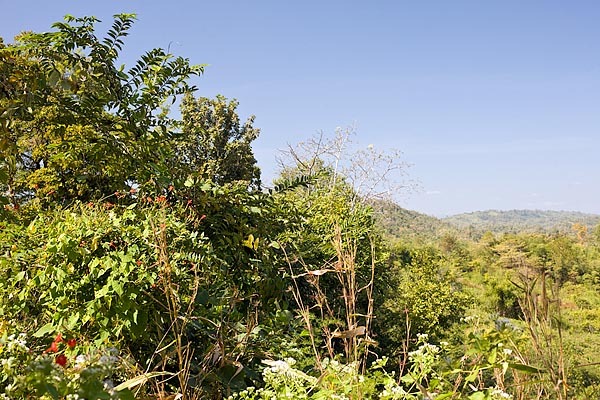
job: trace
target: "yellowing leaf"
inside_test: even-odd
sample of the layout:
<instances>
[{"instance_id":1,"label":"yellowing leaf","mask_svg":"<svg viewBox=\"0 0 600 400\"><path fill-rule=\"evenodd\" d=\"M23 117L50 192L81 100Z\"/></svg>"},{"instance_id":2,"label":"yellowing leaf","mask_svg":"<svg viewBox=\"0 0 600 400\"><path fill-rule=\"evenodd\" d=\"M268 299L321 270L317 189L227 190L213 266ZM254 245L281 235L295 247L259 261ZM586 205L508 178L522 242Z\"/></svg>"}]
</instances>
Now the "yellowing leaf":
<instances>
[{"instance_id":1,"label":"yellowing leaf","mask_svg":"<svg viewBox=\"0 0 600 400\"><path fill-rule=\"evenodd\" d=\"M113 389L116 391L120 391L126 389L131 389L142 384L146 383L149 379L160 376L168 375L172 376L176 374L165 372L152 372L150 373L146 373L130 379L118 385Z\"/></svg>"}]
</instances>

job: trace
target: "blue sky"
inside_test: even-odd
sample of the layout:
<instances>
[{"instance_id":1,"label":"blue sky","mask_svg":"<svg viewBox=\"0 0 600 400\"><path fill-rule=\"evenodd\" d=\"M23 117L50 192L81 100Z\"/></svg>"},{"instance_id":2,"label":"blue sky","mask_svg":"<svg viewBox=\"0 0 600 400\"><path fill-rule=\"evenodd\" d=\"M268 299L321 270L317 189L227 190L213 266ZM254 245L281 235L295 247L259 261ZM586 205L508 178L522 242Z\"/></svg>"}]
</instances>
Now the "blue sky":
<instances>
[{"instance_id":1,"label":"blue sky","mask_svg":"<svg viewBox=\"0 0 600 400\"><path fill-rule=\"evenodd\" d=\"M357 144L400 149L410 164L409 177L420 182L420 191L398 194L397 199L402 206L437 216L486 209L553 209L600 213L600 23L600 2L594 1L355 1L133 1L5 1L0 16L0 35L8 41L21 30L44 31L66 14L96 16L108 23L117 12L136 12L139 18L126 42L124 60L128 65L147 49L170 46L172 52L189 58L194 63L210 63L204 76L196 80L201 96L223 95L240 100L239 113L244 117L254 113L261 135L254 148L266 181L275 175L277 150L313 135L316 131L333 132L337 126L355 125Z\"/></svg>"}]
</instances>

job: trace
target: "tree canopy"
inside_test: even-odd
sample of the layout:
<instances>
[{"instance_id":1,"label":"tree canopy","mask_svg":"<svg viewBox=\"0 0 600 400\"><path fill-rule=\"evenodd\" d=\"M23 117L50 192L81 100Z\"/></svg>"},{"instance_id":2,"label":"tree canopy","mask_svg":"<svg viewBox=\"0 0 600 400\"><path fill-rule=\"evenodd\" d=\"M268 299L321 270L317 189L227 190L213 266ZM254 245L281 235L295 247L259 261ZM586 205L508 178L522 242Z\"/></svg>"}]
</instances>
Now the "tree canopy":
<instances>
[{"instance_id":1,"label":"tree canopy","mask_svg":"<svg viewBox=\"0 0 600 400\"><path fill-rule=\"evenodd\" d=\"M172 155L173 147L168 145L174 130L174 122L163 109L176 100L177 96L196 89L188 83L190 77L203 73L203 66L190 64L189 60L174 56L159 48L147 51L130 70L116 63L135 17L131 14L118 14L104 39L95 34L96 18L66 16L65 21L54 24L55 31L44 33L26 33L17 37L14 44L2 45L0 55L2 68L0 80L0 149L3 155L0 168L2 188L13 205L31 198L70 200L99 198L134 185L158 187L168 180L167 168L162 161Z\"/></svg>"},{"instance_id":2,"label":"tree canopy","mask_svg":"<svg viewBox=\"0 0 600 400\"><path fill-rule=\"evenodd\" d=\"M177 141L175 146L177 169L175 173L179 175L194 174L201 178L208 179L218 184L236 181L247 181L257 188L260 184L260 171L256 164L251 144L259 136L259 130L253 126L254 116L250 117L244 124L240 124L240 119L236 112L238 104L234 99L229 101L224 97L219 95L214 99L200 97L196 99L189 93L184 97L181 108L182 114L182 125L181 140Z\"/></svg>"}]
</instances>

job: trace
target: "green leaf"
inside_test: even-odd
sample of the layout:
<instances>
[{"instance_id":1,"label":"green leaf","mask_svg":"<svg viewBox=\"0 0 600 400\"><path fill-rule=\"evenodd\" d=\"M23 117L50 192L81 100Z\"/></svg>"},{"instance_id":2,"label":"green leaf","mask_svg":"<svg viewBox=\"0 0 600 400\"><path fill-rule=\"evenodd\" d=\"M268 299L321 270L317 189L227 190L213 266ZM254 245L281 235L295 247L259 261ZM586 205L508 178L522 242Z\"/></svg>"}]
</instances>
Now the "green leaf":
<instances>
[{"instance_id":1,"label":"green leaf","mask_svg":"<svg viewBox=\"0 0 600 400\"><path fill-rule=\"evenodd\" d=\"M128 389L123 389L125 390L118 391L118 398L122 400L135 400L135 398L132 392Z\"/></svg>"},{"instance_id":2,"label":"green leaf","mask_svg":"<svg viewBox=\"0 0 600 400\"><path fill-rule=\"evenodd\" d=\"M59 72L55 70L53 70L50 74L48 78L49 82L48 82L50 86L56 86L59 81L61 77Z\"/></svg>"},{"instance_id":3,"label":"green leaf","mask_svg":"<svg viewBox=\"0 0 600 400\"><path fill-rule=\"evenodd\" d=\"M76 327L79 323L80 316L79 313L73 313L69 318L67 322L67 329L72 330L76 328Z\"/></svg>"},{"instance_id":4,"label":"green leaf","mask_svg":"<svg viewBox=\"0 0 600 400\"><path fill-rule=\"evenodd\" d=\"M109 290L110 289L108 285L104 285L102 288L97 291L96 290L95 297L97 299L106 296Z\"/></svg>"},{"instance_id":5,"label":"green leaf","mask_svg":"<svg viewBox=\"0 0 600 400\"><path fill-rule=\"evenodd\" d=\"M48 394L49 393L52 397L53 399L57 399L58 400L60 397L58 392L54 385L48 383L44 383L44 388Z\"/></svg>"},{"instance_id":6,"label":"green leaf","mask_svg":"<svg viewBox=\"0 0 600 400\"><path fill-rule=\"evenodd\" d=\"M185 180L184 185L186 187L192 187L194 184L195 183L193 178L191 177L189 177Z\"/></svg>"},{"instance_id":7,"label":"green leaf","mask_svg":"<svg viewBox=\"0 0 600 400\"><path fill-rule=\"evenodd\" d=\"M23 280L24 276L25 278L26 272L27 271L22 271L18 273L15 277L15 281L18 281L16 282Z\"/></svg>"},{"instance_id":8,"label":"green leaf","mask_svg":"<svg viewBox=\"0 0 600 400\"><path fill-rule=\"evenodd\" d=\"M41 337L47 334L55 331L55 328L53 323L51 321L36 331L33 335L35 337Z\"/></svg>"},{"instance_id":9,"label":"green leaf","mask_svg":"<svg viewBox=\"0 0 600 400\"><path fill-rule=\"evenodd\" d=\"M199 304L203 305L207 305L208 304L210 300L210 296L208 292L208 291L203 289L198 291L195 301Z\"/></svg>"},{"instance_id":10,"label":"green leaf","mask_svg":"<svg viewBox=\"0 0 600 400\"><path fill-rule=\"evenodd\" d=\"M483 392L476 392L472 394L469 397L470 400L485 400L486 398L486 394Z\"/></svg>"},{"instance_id":11,"label":"green leaf","mask_svg":"<svg viewBox=\"0 0 600 400\"><path fill-rule=\"evenodd\" d=\"M543 373L544 371L545 370L541 369L527 365L518 363L509 363L509 367L516 370L528 373Z\"/></svg>"},{"instance_id":12,"label":"green leaf","mask_svg":"<svg viewBox=\"0 0 600 400\"><path fill-rule=\"evenodd\" d=\"M472 382L476 380L479 374L479 370L477 369L475 370L473 370L465 379L466 382Z\"/></svg>"},{"instance_id":13,"label":"green leaf","mask_svg":"<svg viewBox=\"0 0 600 400\"><path fill-rule=\"evenodd\" d=\"M494 364L496 362L497 356L497 348L494 347L491 351L489 355L488 356L488 361L490 364Z\"/></svg>"},{"instance_id":14,"label":"green leaf","mask_svg":"<svg viewBox=\"0 0 600 400\"><path fill-rule=\"evenodd\" d=\"M124 286L122 281L118 281L114 280L116 281L112 281L112 285L111 285L113 290L118 296L122 296L124 292Z\"/></svg>"}]
</instances>

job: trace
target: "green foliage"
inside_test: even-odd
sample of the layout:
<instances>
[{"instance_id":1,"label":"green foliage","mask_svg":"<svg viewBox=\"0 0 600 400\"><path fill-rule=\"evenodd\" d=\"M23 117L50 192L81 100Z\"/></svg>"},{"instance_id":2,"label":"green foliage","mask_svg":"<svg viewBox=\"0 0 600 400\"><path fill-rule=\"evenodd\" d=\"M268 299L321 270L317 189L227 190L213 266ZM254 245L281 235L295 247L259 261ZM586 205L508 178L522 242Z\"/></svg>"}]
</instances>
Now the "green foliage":
<instances>
[{"instance_id":1,"label":"green foliage","mask_svg":"<svg viewBox=\"0 0 600 400\"><path fill-rule=\"evenodd\" d=\"M9 201L16 207L23 201L32 197L65 202L75 199L97 199L120 190L128 190L131 184L154 185L166 177L167 169L154 161L168 153L169 147L164 150L158 145L168 138L174 122L160 111L167 101L174 101L177 96L193 89L187 82L188 77L202 73L204 67L190 65L187 59L172 56L161 49L150 50L128 71L116 64L126 36L135 18L133 14L118 14L105 38L96 37L94 25L98 20L92 17L75 18L67 15L64 22L54 24L55 31L46 33L28 33L18 36L15 43L0 48L2 68L0 107L0 148L2 155L0 183Z\"/></svg>"},{"instance_id":2,"label":"green foliage","mask_svg":"<svg viewBox=\"0 0 600 400\"><path fill-rule=\"evenodd\" d=\"M338 399L371 398L391 399L400 398L392 396L392 391L399 387L393 379L393 374L388 374L383 370L386 360L377 360L371 368L368 375L358 375L356 366L351 364L343 364L336 360L324 359L323 373L317 378L294 368L295 360L289 358L281 361L263 361L269 366L262 371L265 386L257 389L252 386L230 396L228 400L288 399ZM383 396L376 396L378 384L384 388Z\"/></svg>"},{"instance_id":3,"label":"green foliage","mask_svg":"<svg viewBox=\"0 0 600 400\"><path fill-rule=\"evenodd\" d=\"M566 380L570 387L568 395L579 399L588 390L595 390L600 374L594 360L598 358L596 350L595 327L598 293L594 285L595 255L592 241L582 241L574 237L556 233L551 235L535 234L515 234L482 240L477 244L475 256L482 267L465 277L474 289L475 296L478 300L478 307L503 316L530 322L530 346L522 352L540 365L548 365L547 370L558 376L566 370ZM545 377L543 381L547 391L553 393L555 383L547 383L552 379Z\"/></svg>"},{"instance_id":4,"label":"green foliage","mask_svg":"<svg viewBox=\"0 0 600 400\"><path fill-rule=\"evenodd\" d=\"M450 271L444 257L433 248L425 248L403 249L399 248L395 250L397 261L391 265L385 277L386 290L383 294L382 305L379 309L376 321L384 346L390 351L398 351L412 333L428 334L433 338L439 340L446 338L452 325L460 321L466 310L473 303L470 295L462 289L460 284Z\"/></svg>"},{"instance_id":5,"label":"green foliage","mask_svg":"<svg viewBox=\"0 0 600 400\"><path fill-rule=\"evenodd\" d=\"M432 242L446 232L454 231L453 227L439 219L431 216L414 211L405 209L391 201L383 200L375 200L370 203L375 211L375 215L382 230L391 241L406 241L408 240L426 243Z\"/></svg>"},{"instance_id":6,"label":"green foliage","mask_svg":"<svg viewBox=\"0 0 600 400\"><path fill-rule=\"evenodd\" d=\"M27 314L38 315L36 325L45 327L46 334L65 330L69 332L77 331L95 340L99 343L116 341L124 336L136 340L146 332L149 309L154 306L149 297L153 287L160 278L155 266L156 256L153 244L159 210L142 212L134 207L106 210L103 204L77 206L65 211L60 210L41 214L23 230L14 226L20 236L17 241L9 236L13 231L5 231L3 236L8 249L1 261L6 275L2 281L3 291L8 295L3 298L2 309L12 318L27 320ZM198 254L207 253L205 239L190 235L186 241L197 248ZM182 224L172 220L168 227L183 235L174 237L184 239ZM27 248L21 247L24 243L31 243Z\"/></svg>"},{"instance_id":7,"label":"green foliage","mask_svg":"<svg viewBox=\"0 0 600 400\"><path fill-rule=\"evenodd\" d=\"M373 306L372 299L374 277L383 265L377 254L383 242L374 227L375 222L371 207L356 200L354 190L340 177L335 178L331 170L324 169L307 179L300 174L289 173L290 178L279 181L280 199L290 207L298 219L294 221L295 229L289 230L279 237L286 252L289 273L293 281L293 300L306 324L312 338L320 341L324 337L324 350L320 350L312 343L317 361L324 356L333 357L336 352L343 352L349 361L360 358L372 341L370 337L370 325ZM348 334L356 329L361 333L356 335Z\"/></svg>"},{"instance_id":8,"label":"green foliage","mask_svg":"<svg viewBox=\"0 0 600 400\"><path fill-rule=\"evenodd\" d=\"M30 338L24 333L10 335L5 331L0 339L0 359L2 367L2 376L0 380L0 388L5 398L24 398L34 394L36 398L47 399L60 399L75 395L79 398L108 399L134 399L133 393L127 389L114 386L111 379L121 368L122 360L115 348L99 350L92 346L79 344L75 339L63 340L61 336L57 336L50 347L43 352L28 346Z\"/></svg>"},{"instance_id":9,"label":"green foliage","mask_svg":"<svg viewBox=\"0 0 600 400\"><path fill-rule=\"evenodd\" d=\"M156 48L147 53L128 71L115 64L135 16L121 13L103 40L95 35L95 17L67 18L50 33L20 35L14 44L0 47L2 63L0 114L2 124L0 182L4 196L0 247L0 322L20 321L19 328L42 340L59 331L83 338L97 346L117 346L132 356L135 370L169 373L156 387L163 390L214 394L243 383L251 375L254 352L267 352L277 331L283 284L277 272L278 246L275 240L287 215L272 196L249 190L249 184L257 186L259 175L249 144L259 134L250 121L240 126L235 102L186 99L183 124L170 118L163 107L180 95L194 89L186 81L203 70ZM210 142L213 150L203 152ZM182 133L173 134L182 125Z\"/></svg>"},{"instance_id":10,"label":"green foliage","mask_svg":"<svg viewBox=\"0 0 600 400\"><path fill-rule=\"evenodd\" d=\"M2 294L1 317L3 321L20 320L24 328L43 338L59 332L85 337L99 345L109 344L126 349L142 369L160 367L165 371L176 372L181 366L173 355L179 338L182 346L193 346L191 373L194 390L223 390L224 386L242 384L251 370L253 353L268 350L271 336L279 335L279 331L262 327L278 315L272 307L281 300L282 283L276 272L277 248L273 245L280 216L271 213L281 213L268 195L250 193L244 185L225 187L208 186L194 191L194 201L169 204L163 195L153 199L150 205L139 203L122 206L106 203L79 204L64 210L58 209L40 213L33 221L7 224L1 234L2 247L0 290ZM178 315L185 317L185 325L173 324Z\"/></svg>"},{"instance_id":11,"label":"green foliage","mask_svg":"<svg viewBox=\"0 0 600 400\"><path fill-rule=\"evenodd\" d=\"M105 38L96 37L94 17L67 17L49 33L23 33L9 46L0 41L0 325L0 388L8 398L133 398L133 391L145 398L167 397L259 399L283 398L330 399L468 399L597 397L600 375L597 364L600 296L600 226L591 232L580 217L570 233L493 235L472 229L455 230L437 219L404 211L376 196L390 171L405 166L370 148L345 160L349 131L340 130L331 142L321 136L289 152L296 163L285 168L274 189L260 192L260 176L251 147L259 132L252 117L240 124L236 100L193 98L188 80L203 69L158 48L145 53L131 69L115 65L135 16L117 14ZM184 93L181 122L168 117L168 106ZM508 217L578 217L582 215L512 212ZM483 312L501 316L489 324L464 315ZM501 213L480 218L494 220L507 216ZM382 232L397 243L385 242ZM398 362L389 367L386 356Z\"/></svg>"},{"instance_id":12,"label":"green foliage","mask_svg":"<svg viewBox=\"0 0 600 400\"><path fill-rule=\"evenodd\" d=\"M263 361L269 366L263 370L264 387L260 388L249 387L230 396L228 400L307 399L351 399L412 400L433 398L446 399L481 399L488 400L512 398L505 390L515 374L522 376L541 373L538 369L522 363L514 351L513 340L519 335L513 330L504 326L498 329L480 330L473 330L457 358L453 359L449 349L428 343L426 334L420 336L415 350L408 354L408 367L401 376L397 377L385 367L389 360L385 357L375 360L364 373L359 373L355 365L342 363L336 360L325 359L323 372L318 376L313 376L294 367L296 360Z\"/></svg>"},{"instance_id":13,"label":"green foliage","mask_svg":"<svg viewBox=\"0 0 600 400\"><path fill-rule=\"evenodd\" d=\"M253 126L254 116L250 117L245 124L241 124L236 111L238 103L234 100L228 102L224 96L217 96L214 100L202 97L195 99L189 94L184 97L181 107L182 117L182 131L180 139L175 145L175 168L174 175L185 177L191 175L220 184L236 181L246 181L256 188L260 183L260 172L256 164L252 149L250 144L259 136L259 130Z\"/></svg>"}]
</instances>

